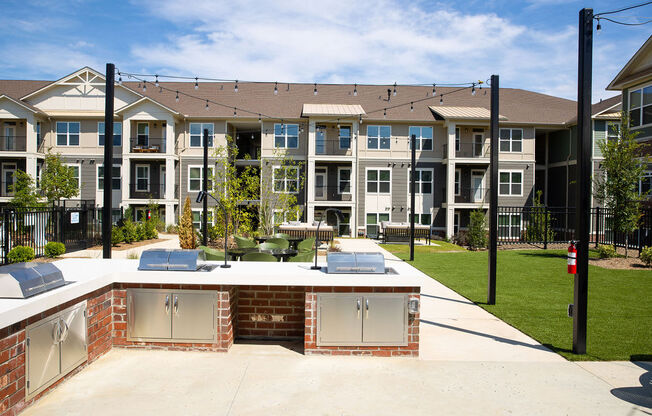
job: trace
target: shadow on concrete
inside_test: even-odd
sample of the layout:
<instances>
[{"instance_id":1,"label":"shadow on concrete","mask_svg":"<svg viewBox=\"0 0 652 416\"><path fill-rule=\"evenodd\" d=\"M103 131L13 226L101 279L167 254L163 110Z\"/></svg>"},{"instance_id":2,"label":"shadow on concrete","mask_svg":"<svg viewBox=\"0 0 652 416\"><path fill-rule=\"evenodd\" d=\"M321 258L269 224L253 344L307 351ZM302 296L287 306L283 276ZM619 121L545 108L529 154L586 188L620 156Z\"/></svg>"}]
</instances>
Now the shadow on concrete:
<instances>
[{"instance_id":1,"label":"shadow on concrete","mask_svg":"<svg viewBox=\"0 0 652 416\"><path fill-rule=\"evenodd\" d=\"M249 338L241 338L237 337L234 342L236 344L254 345L267 346L278 346L284 349L304 355L304 346L303 339L279 340L272 340Z\"/></svg>"},{"instance_id":2,"label":"shadow on concrete","mask_svg":"<svg viewBox=\"0 0 652 416\"><path fill-rule=\"evenodd\" d=\"M466 333L495 340L495 341L502 342L507 344L526 347L542 351L548 352L552 352L551 350L540 344L530 344L515 340L497 336L452 326L440 323L438 323L421 319L420 322L431 325Z\"/></svg>"},{"instance_id":3,"label":"shadow on concrete","mask_svg":"<svg viewBox=\"0 0 652 416\"><path fill-rule=\"evenodd\" d=\"M421 293L420 296L436 299L448 301L460 303L468 305L474 305L474 303L470 301L466 301L454 299L432 295L424 294L426 293Z\"/></svg>"},{"instance_id":4,"label":"shadow on concrete","mask_svg":"<svg viewBox=\"0 0 652 416\"><path fill-rule=\"evenodd\" d=\"M634 355L629 358L633 361L632 362L646 371L639 378L641 386L617 388L611 390L611 394L620 399L635 405L652 409L652 362L647 362L635 361L635 359L643 358L648 360L652 359L652 355Z\"/></svg>"}]
</instances>

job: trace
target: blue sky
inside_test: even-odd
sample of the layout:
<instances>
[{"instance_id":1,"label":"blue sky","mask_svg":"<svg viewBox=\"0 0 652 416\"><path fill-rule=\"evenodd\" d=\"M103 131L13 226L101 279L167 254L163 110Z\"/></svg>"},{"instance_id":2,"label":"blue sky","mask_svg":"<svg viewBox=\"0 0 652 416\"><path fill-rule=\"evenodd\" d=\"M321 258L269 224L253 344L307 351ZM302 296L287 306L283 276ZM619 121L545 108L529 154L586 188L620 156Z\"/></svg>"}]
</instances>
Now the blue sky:
<instances>
[{"instance_id":1,"label":"blue sky","mask_svg":"<svg viewBox=\"0 0 652 416\"><path fill-rule=\"evenodd\" d=\"M0 5L0 44L4 57L0 61L0 79L57 79L85 65L103 71L106 62L113 62L123 71L270 81L375 83L442 83L484 80L494 73L501 75L501 86L527 89L572 99L576 97L578 12L583 7L592 7L596 13L633 4L640 1L474 0L453 2L376 0L336 1L291 0L287 1L182 0L1 0ZM594 40L594 101L614 95L603 89L652 32L652 25L629 27L603 22L601 32ZM619 15L620 19L632 22L652 15L652 5Z\"/></svg>"}]
</instances>

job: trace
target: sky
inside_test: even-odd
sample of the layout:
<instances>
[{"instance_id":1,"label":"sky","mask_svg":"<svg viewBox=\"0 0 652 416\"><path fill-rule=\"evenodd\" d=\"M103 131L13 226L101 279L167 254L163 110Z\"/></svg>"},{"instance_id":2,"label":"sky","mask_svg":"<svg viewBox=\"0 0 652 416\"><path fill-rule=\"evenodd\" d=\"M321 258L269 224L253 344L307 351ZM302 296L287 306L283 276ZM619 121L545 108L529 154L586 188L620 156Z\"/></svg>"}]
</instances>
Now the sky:
<instances>
[{"instance_id":1,"label":"sky","mask_svg":"<svg viewBox=\"0 0 652 416\"><path fill-rule=\"evenodd\" d=\"M577 88L577 30L579 9L590 6L597 13L636 4L643 0L583 0L476 0L448 2L425 0L402 1L392 0L291 0L265 1L243 0L0 0L0 79L58 79L86 65L104 73L106 62L113 62L120 71L246 80L290 82L400 84L462 83L488 79L492 74L499 74L501 87L520 88L576 100ZM652 32L652 25L624 26L602 21L602 31L594 37L593 102L612 96L616 93L604 89ZM627 22L635 22L652 18L652 5L611 16Z\"/></svg>"}]
</instances>

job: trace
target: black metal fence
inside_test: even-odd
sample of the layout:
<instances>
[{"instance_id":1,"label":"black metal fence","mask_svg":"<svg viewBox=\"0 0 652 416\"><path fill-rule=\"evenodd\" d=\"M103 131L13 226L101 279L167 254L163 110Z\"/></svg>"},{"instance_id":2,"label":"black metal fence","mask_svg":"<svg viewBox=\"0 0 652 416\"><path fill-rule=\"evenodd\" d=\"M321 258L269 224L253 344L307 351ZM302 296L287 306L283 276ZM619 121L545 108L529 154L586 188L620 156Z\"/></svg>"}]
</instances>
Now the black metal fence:
<instances>
[{"instance_id":1,"label":"black metal fence","mask_svg":"<svg viewBox=\"0 0 652 416\"><path fill-rule=\"evenodd\" d=\"M0 262L4 264L8 263L8 253L15 246L28 246L34 249L35 257L41 257L45 255L45 246L48 242L55 241L64 243L67 252L84 249L97 244L101 241L101 228L94 206L94 201L79 200L77 201L62 201L59 205L55 203L46 207L38 207L23 209L4 208L1 212L0 235Z\"/></svg>"},{"instance_id":2,"label":"black metal fence","mask_svg":"<svg viewBox=\"0 0 652 416\"><path fill-rule=\"evenodd\" d=\"M563 207L498 207L498 245L523 244L536 244L543 245L546 249L548 244L563 243L576 239L575 234L575 209ZM613 230L613 213L608 209L596 207L591 209L591 219L590 242L596 247L603 244L640 250L646 246L652 246L652 208L641 209L641 215L638 228L628 235Z\"/></svg>"}]
</instances>

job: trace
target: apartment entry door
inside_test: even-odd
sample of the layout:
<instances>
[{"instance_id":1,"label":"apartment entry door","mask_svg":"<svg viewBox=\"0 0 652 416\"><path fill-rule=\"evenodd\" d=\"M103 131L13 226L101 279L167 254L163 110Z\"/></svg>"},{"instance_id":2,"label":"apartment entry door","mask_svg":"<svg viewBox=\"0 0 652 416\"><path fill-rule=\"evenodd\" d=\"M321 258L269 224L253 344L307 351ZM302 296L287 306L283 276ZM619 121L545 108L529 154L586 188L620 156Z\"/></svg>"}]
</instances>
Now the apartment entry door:
<instances>
[{"instance_id":1,"label":"apartment entry door","mask_svg":"<svg viewBox=\"0 0 652 416\"><path fill-rule=\"evenodd\" d=\"M471 194L472 202L481 202L483 199L483 191L482 187L484 175L484 172L480 171L472 171L471 182Z\"/></svg>"},{"instance_id":2,"label":"apartment entry door","mask_svg":"<svg viewBox=\"0 0 652 416\"><path fill-rule=\"evenodd\" d=\"M316 169L315 174L315 200L327 200L327 175L326 170L322 169Z\"/></svg>"},{"instance_id":3,"label":"apartment entry door","mask_svg":"<svg viewBox=\"0 0 652 416\"><path fill-rule=\"evenodd\" d=\"M12 164L4 163L2 166L2 196L15 196L12 188L14 183L14 176L17 169L16 164Z\"/></svg>"}]
</instances>

